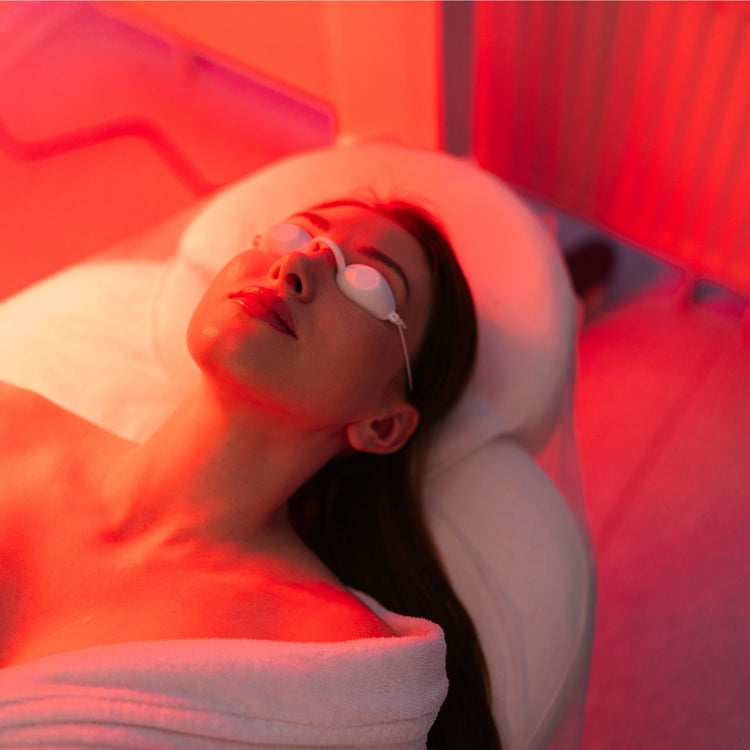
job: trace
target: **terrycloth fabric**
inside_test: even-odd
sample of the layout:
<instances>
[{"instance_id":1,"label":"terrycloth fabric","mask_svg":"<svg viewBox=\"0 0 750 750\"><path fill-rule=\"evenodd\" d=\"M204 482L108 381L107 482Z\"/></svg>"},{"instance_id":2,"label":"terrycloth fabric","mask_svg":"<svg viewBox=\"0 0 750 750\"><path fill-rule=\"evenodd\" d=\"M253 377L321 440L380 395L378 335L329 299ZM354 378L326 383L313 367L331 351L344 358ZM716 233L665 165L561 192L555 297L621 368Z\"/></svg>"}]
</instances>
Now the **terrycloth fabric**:
<instances>
[{"instance_id":1,"label":"terrycloth fabric","mask_svg":"<svg viewBox=\"0 0 750 750\"><path fill-rule=\"evenodd\" d=\"M213 639L141 642L92 648L58 655L0 670L0 748L136 748L140 750L205 750L209 748L379 748L400 749L424 748L427 734L447 693L444 635L439 627L425 620L404 617L388 612L366 596L362 599L387 622L398 636L333 643L296 643L231 639Z\"/></svg>"}]
</instances>

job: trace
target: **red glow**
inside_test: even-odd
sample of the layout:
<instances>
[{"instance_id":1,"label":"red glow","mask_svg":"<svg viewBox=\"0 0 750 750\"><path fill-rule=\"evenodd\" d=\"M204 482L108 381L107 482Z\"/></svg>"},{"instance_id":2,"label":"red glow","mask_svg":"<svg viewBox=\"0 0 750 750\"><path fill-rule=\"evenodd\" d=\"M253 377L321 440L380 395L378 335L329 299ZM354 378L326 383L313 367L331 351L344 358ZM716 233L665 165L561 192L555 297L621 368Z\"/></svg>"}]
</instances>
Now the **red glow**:
<instances>
[{"instance_id":1,"label":"red glow","mask_svg":"<svg viewBox=\"0 0 750 750\"><path fill-rule=\"evenodd\" d=\"M392 136L409 145L436 148L440 139L440 4L436 2L364 2L146 2L138 1L98 3L102 9L135 17L138 22L174 33L193 49L208 50L294 90L329 104L336 112L340 133L346 136Z\"/></svg>"},{"instance_id":2,"label":"red glow","mask_svg":"<svg viewBox=\"0 0 750 750\"><path fill-rule=\"evenodd\" d=\"M586 220L593 221L699 274L745 293L750 291L750 220L746 208L750 185L750 123L747 105L747 82L750 78L750 30L747 3L509 3L478 3L477 22L475 149L480 163L523 189Z\"/></svg>"}]
</instances>

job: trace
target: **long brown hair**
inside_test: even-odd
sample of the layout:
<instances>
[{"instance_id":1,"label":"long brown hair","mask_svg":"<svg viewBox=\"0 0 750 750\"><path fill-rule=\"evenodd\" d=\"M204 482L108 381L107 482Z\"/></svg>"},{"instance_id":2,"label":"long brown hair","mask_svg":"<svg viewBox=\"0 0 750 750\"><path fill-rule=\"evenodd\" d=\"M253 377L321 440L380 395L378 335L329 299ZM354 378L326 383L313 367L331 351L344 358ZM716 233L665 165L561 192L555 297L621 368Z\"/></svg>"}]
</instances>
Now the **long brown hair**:
<instances>
[{"instance_id":1,"label":"long brown hair","mask_svg":"<svg viewBox=\"0 0 750 750\"><path fill-rule=\"evenodd\" d=\"M297 492L289 502L290 518L299 535L343 582L372 596L389 609L402 614L426 618L441 625L446 635L449 693L427 738L429 748L473 748L491 750L502 747L490 708L490 688L486 665L473 623L450 584L425 523L422 500L423 480L427 448L435 428L457 401L471 374L476 353L477 325L471 293L444 231L427 212L405 201L367 202L345 200L322 204L318 208L353 205L368 209L397 223L420 243L431 266L434 300L421 346L413 362L414 389L408 397L420 413L419 425L404 449L386 456L358 453L330 463Z\"/></svg>"}]
</instances>

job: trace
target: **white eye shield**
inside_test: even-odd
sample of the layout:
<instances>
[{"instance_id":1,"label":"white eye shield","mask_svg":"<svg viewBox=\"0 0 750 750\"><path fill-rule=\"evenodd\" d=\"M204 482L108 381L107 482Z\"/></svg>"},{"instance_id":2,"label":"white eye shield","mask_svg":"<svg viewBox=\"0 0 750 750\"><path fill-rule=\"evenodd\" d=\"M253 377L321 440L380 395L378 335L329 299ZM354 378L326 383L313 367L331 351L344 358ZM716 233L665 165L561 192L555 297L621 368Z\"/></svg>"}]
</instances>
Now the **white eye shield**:
<instances>
[{"instance_id":1,"label":"white eye shield","mask_svg":"<svg viewBox=\"0 0 750 750\"><path fill-rule=\"evenodd\" d=\"M381 273L371 266L360 264L347 265L340 249L335 242L325 237L319 236L314 237L301 227L292 223L282 223L272 227L261 239L259 248L283 257L294 252L306 252L314 242L323 243L330 248L335 258L337 267L336 284L343 295L377 319L390 322L395 325L399 333L405 362L409 390L413 392L413 380L404 333L406 325L396 311L395 299L391 288Z\"/></svg>"}]
</instances>

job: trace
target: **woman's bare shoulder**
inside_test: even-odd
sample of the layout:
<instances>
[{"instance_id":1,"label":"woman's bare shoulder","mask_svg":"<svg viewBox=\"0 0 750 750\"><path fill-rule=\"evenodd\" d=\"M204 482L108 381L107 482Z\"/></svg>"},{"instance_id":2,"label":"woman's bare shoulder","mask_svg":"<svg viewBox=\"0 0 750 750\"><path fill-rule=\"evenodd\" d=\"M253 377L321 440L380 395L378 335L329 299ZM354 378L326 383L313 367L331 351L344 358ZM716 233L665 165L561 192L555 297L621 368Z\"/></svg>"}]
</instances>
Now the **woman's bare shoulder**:
<instances>
[{"instance_id":1,"label":"woman's bare shoulder","mask_svg":"<svg viewBox=\"0 0 750 750\"><path fill-rule=\"evenodd\" d=\"M254 559L246 568L240 564L227 579L229 583L220 597L222 605L215 604L217 586L212 584L209 598L212 602L211 611L222 628L231 621L239 630L232 635L237 637L304 642L334 642L379 637L392 637L394 633L385 621L329 572L321 575L317 567L288 567L285 560L280 567L278 558L264 562L263 557Z\"/></svg>"},{"instance_id":2,"label":"woman's bare shoulder","mask_svg":"<svg viewBox=\"0 0 750 750\"><path fill-rule=\"evenodd\" d=\"M68 440L76 434L82 434L97 430L95 426L39 394L24 388L0 381L0 445L3 449L26 446L31 442L37 444L51 437L61 440Z\"/></svg>"},{"instance_id":3,"label":"woman's bare shoulder","mask_svg":"<svg viewBox=\"0 0 750 750\"><path fill-rule=\"evenodd\" d=\"M377 637L389 637L394 635L387 623L366 606L361 600L345 589L341 589L324 582L309 588L302 596L295 596L298 608L296 613L305 615L303 625L297 619L297 627L302 628L307 639L314 641L326 641L330 642Z\"/></svg>"},{"instance_id":4,"label":"woman's bare shoulder","mask_svg":"<svg viewBox=\"0 0 750 750\"><path fill-rule=\"evenodd\" d=\"M288 640L300 640L330 642L376 637L388 637L394 635L387 623L348 588L341 581L308 547L299 540L294 552L286 561L292 564L288 574L279 576L279 585L269 587L278 597L276 611L284 614L275 625L279 632L285 632Z\"/></svg>"},{"instance_id":5,"label":"woman's bare shoulder","mask_svg":"<svg viewBox=\"0 0 750 750\"><path fill-rule=\"evenodd\" d=\"M392 637L394 633L386 623L352 594L324 583L318 585L265 587L251 589L252 596L243 596L241 603L234 601L230 618L220 605L216 613L221 621L220 629L226 628L227 621L232 623L232 636L266 640L329 643L370 638ZM223 600L225 605L234 598L230 595Z\"/></svg>"},{"instance_id":6,"label":"woman's bare shoulder","mask_svg":"<svg viewBox=\"0 0 750 750\"><path fill-rule=\"evenodd\" d=\"M59 484L62 470L88 438L100 433L104 434L103 430L34 392L5 383L0 383L0 473L5 481L0 489L0 507L6 510L15 505L27 506L39 502L48 502L50 488Z\"/></svg>"},{"instance_id":7,"label":"woman's bare shoulder","mask_svg":"<svg viewBox=\"0 0 750 750\"><path fill-rule=\"evenodd\" d=\"M39 394L31 390L0 380L0 407L4 411L7 409L25 409L38 407L45 404L60 410L61 411L66 411L60 407L55 406L50 400Z\"/></svg>"}]
</instances>

